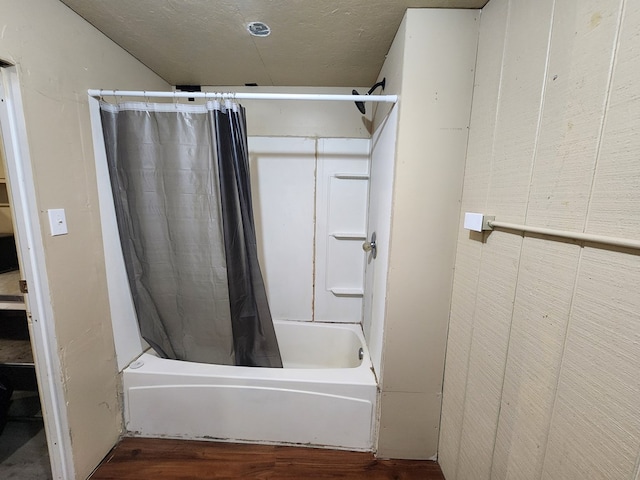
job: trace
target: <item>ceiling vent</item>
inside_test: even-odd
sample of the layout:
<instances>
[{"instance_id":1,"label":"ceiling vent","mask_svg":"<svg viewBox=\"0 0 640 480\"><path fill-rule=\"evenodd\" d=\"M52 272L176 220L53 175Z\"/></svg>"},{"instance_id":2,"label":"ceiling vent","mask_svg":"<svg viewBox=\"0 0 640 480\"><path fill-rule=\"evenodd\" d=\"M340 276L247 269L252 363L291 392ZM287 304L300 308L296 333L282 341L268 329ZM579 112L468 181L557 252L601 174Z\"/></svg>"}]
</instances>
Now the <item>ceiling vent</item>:
<instances>
[{"instance_id":1,"label":"ceiling vent","mask_svg":"<svg viewBox=\"0 0 640 480\"><path fill-rule=\"evenodd\" d=\"M264 23L260 22L252 22L247 25L247 29L251 35L259 37L265 37L270 35L271 31L270 27Z\"/></svg>"}]
</instances>

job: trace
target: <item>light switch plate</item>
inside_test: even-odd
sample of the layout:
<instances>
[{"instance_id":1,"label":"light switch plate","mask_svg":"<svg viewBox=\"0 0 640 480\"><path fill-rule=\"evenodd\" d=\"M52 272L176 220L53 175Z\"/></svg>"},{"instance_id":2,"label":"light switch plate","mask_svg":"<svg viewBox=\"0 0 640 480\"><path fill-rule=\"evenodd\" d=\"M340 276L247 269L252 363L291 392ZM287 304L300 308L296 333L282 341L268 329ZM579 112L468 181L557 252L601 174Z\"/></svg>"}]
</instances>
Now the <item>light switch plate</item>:
<instances>
[{"instance_id":1,"label":"light switch plate","mask_svg":"<svg viewBox=\"0 0 640 480\"><path fill-rule=\"evenodd\" d=\"M63 235L68 233L68 231L64 209L49 209L48 213L51 235L54 236Z\"/></svg>"}]
</instances>

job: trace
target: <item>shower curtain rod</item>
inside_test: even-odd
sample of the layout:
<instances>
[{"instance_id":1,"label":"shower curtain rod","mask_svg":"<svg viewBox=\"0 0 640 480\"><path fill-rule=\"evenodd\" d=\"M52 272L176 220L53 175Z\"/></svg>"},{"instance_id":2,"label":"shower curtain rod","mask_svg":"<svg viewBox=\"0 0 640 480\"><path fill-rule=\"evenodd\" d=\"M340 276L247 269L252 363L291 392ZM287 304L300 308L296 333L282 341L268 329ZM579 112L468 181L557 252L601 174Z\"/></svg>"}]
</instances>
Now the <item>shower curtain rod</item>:
<instances>
[{"instance_id":1,"label":"shower curtain rod","mask_svg":"<svg viewBox=\"0 0 640 480\"><path fill-rule=\"evenodd\" d=\"M231 100L299 100L330 101L375 102L396 103L398 100L398 95L367 95L335 94L297 94L275 93L260 93L238 92L233 93L211 92L193 92L129 91L89 89L88 94L93 97L98 98L106 96L132 97L155 98L197 98Z\"/></svg>"}]
</instances>

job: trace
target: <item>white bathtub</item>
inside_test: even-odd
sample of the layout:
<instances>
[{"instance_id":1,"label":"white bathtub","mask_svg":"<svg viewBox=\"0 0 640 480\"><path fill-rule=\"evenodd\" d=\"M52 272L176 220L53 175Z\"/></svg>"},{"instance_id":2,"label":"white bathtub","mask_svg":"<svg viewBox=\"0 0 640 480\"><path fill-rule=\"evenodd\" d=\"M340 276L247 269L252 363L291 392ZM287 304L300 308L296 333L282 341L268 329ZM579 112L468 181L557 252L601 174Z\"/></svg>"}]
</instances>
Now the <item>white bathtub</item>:
<instances>
[{"instance_id":1,"label":"white bathtub","mask_svg":"<svg viewBox=\"0 0 640 480\"><path fill-rule=\"evenodd\" d=\"M138 436L276 443L281 444L303 444L364 451L372 451L376 408L377 384L360 325L355 325L276 321L275 326L284 365L283 369L224 366L184 362L159 358L152 352L145 353L123 371L126 428L129 434ZM359 359L359 348L363 350L363 359Z\"/></svg>"}]
</instances>

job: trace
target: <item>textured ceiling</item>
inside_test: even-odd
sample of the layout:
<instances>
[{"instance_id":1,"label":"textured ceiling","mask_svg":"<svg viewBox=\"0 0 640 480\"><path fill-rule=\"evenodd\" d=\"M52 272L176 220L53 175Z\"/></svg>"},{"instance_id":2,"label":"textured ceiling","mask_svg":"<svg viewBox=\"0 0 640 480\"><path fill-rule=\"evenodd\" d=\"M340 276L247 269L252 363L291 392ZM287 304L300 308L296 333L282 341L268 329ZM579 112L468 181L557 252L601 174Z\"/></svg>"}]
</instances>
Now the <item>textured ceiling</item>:
<instances>
[{"instance_id":1,"label":"textured ceiling","mask_svg":"<svg viewBox=\"0 0 640 480\"><path fill-rule=\"evenodd\" d=\"M482 8L487 0L211 0L60 0L171 84L222 85L241 85L248 83L270 86L360 86L374 83L399 25L407 8ZM271 28L272 34L266 38L251 37L245 27L252 21L266 22Z\"/></svg>"}]
</instances>

